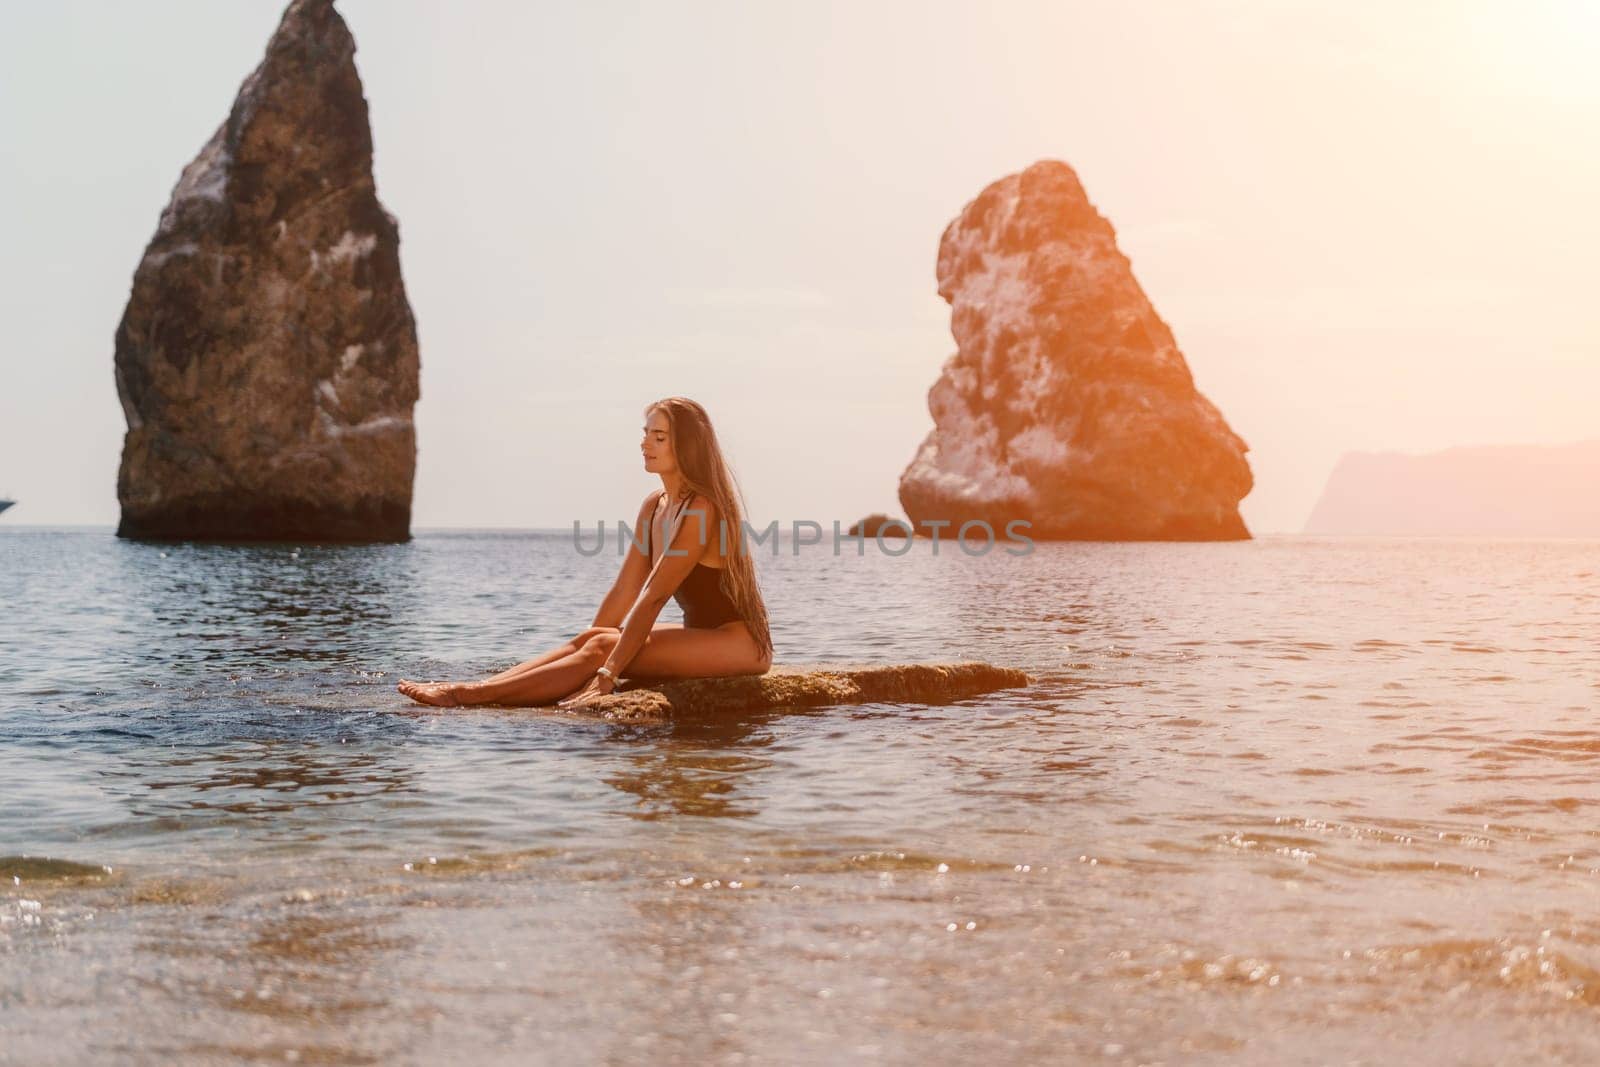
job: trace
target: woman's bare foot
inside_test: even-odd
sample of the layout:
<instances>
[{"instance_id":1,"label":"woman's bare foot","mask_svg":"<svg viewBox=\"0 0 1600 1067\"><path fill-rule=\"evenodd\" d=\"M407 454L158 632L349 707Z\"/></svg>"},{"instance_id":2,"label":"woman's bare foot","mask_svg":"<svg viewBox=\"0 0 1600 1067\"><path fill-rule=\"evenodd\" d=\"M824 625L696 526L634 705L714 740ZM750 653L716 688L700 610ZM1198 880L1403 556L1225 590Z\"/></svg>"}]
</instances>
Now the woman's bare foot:
<instances>
[{"instance_id":1,"label":"woman's bare foot","mask_svg":"<svg viewBox=\"0 0 1600 1067\"><path fill-rule=\"evenodd\" d=\"M398 691L416 701L427 705L443 707L456 707L461 705L455 684L447 683L421 683L402 679L397 686Z\"/></svg>"}]
</instances>

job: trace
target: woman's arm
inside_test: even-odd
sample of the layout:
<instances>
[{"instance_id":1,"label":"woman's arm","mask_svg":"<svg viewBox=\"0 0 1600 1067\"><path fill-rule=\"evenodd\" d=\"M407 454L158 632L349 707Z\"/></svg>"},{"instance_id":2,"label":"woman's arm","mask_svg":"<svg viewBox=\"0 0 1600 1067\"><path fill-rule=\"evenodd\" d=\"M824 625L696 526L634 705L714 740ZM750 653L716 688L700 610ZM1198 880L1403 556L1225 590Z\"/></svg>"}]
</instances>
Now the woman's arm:
<instances>
[{"instance_id":1,"label":"woman's arm","mask_svg":"<svg viewBox=\"0 0 1600 1067\"><path fill-rule=\"evenodd\" d=\"M637 546L637 532L642 529L648 538L653 520L653 513L660 499L660 492L652 492L641 505L634 533L635 540L626 545L624 562L611 589L603 600L591 626L611 628L621 626L628 610L640 593L650 570L649 551L641 551Z\"/></svg>"},{"instance_id":2,"label":"woman's arm","mask_svg":"<svg viewBox=\"0 0 1600 1067\"><path fill-rule=\"evenodd\" d=\"M667 549L657 561L624 625L618 642L605 664L615 676L620 676L645 642L659 613L682 582L702 558L709 543L708 531L715 528L714 506L703 496L698 495L688 504L675 536L670 539Z\"/></svg>"}]
</instances>

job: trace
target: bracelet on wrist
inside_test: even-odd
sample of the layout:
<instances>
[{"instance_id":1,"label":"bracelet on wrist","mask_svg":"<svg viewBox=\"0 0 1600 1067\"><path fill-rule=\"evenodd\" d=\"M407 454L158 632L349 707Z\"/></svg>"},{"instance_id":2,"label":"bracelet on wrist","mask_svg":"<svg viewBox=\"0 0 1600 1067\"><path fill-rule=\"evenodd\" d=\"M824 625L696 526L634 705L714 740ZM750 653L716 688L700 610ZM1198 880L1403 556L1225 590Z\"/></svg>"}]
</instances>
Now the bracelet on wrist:
<instances>
[{"instance_id":1,"label":"bracelet on wrist","mask_svg":"<svg viewBox=\"0 0 1600 1067\"><path fill-rule=\"evenodd\" d=\"M617 676L606 666L602 665L596 672L598 676L606 677L612 684L614 688L617 683Z\"/></svg>"}]
</instances>

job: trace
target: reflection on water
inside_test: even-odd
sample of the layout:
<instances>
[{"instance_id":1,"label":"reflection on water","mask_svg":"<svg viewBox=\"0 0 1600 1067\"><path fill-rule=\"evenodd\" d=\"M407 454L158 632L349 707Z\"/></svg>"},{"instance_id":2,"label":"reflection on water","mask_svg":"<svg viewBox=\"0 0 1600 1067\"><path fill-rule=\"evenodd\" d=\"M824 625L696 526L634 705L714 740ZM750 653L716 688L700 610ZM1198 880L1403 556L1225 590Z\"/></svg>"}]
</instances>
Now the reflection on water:
<instances>
[{"instance_id":1,"label":"reflection on water","mask_svg":"<svg viewBox=\"0 0 1600 1067\"><path fill-rule=\"evenodd\" d=\"M938 707L873 705L634 726L491 709L413 710L392 690L396 676L482 674L538 653L584 628L617 560L576 556L568 533L431 535L404 546L152 546L95 533L6 530L0 592L8 604L51 606L0 617L0 1001L8 1053L26 1060L527 1061L675 1059L807 1061L990 1058L1148 1062L1593 1061L1600 926L1589 918L1600 875L1592 770L1600 759L1600 570L1590 543L1275 539L1228 545L1040 545L1030 557L778 555L760 560L780 661L985 659L1027 668L1038 685Z\"/></svg>"},{"instance_id":2,"label":"reflection on water","mask_svg":"<svg viewBox=\"0 0 1600 1067\"><path fill-rule=\"evenodd\" d=\"M765 727L782 716L781 712L761 712L737 717L723 716L618 732L609 739L613 748L619 747L627 751L619 768L605 777L606 784L638 798L637 804L624 813L633 819L650 820L676 815L722 818L745 817L758 814L759 774L774 764L760 755L761 748L773 744L774 734Z\"/></svg>"},{"instance_id":3,"label":"reflection on water","mask_svg":"<svg viewBox=\"0 0 1600 1067\"><path fill-rule=\"evenodd\" d=\"M197 749L166 754L144 766L135 764L103 769L100 773L113 782L106 787L107 794L122 794L133 817L157 817L211 811L239 814L291 813L303 807L357 803L416 788L416 773L400 763L404 755L395 751L345 751L318 745L268 741L223 750Z\"/></svg>"},{"instance_id":4,"label":"reflection on water","mask_svg":"<svg viewBox=\"0 0 1600 1067\"><path fill-rule=\"evenodd\" d=\"M637 807L627 813L630 817L649 820L669 815L688 815L708 817L742 817L757 813L739 793L741 780L769 766L770 762L745 756L675 751L629 757L634 766L606 777L606 782L619 790L639 797Z\"/></svg>"},{"instance_id":5,"label":"reflection on water","mask_svg":"<svg viewBox=\"0 0 1600 1067\"><path fill-rule=\"evenodd\" d=\"M374 1063L383 1057L373 1049L391 1044L373 1033L386 1027L392 1009L383 972L415 944L410 938L394 934L395 916L302 889L267 898L212 897L207 913L185 922L142 926L131 932L129 966L149 978L149 992L201 1015L215 1015L218 1025L196 1027L184 1021L159 1031L135 1032L123 1050L177 1057L236 1058L248 1061Z\"/></svg>"}]
</instances>

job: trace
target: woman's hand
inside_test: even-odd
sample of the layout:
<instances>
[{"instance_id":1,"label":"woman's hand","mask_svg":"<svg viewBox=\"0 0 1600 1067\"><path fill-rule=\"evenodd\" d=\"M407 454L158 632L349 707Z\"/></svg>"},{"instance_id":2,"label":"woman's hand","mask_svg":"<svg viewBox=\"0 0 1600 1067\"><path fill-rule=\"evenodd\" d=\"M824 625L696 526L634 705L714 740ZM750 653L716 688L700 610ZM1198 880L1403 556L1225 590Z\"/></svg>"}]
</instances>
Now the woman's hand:
<instances>
[{"instance_id":1,"label":"woman's hand","mask_svg":"<svg viewBox=\"0 0 1600 1067\"><path fill-rule=\"evenodd\" d=\"M608 695L614 691L614 686L611 680L597 673L579 690L558 702L556 708L563 710L579 710L592 704L600 697Z\"/></svg>"}]
</instances>

